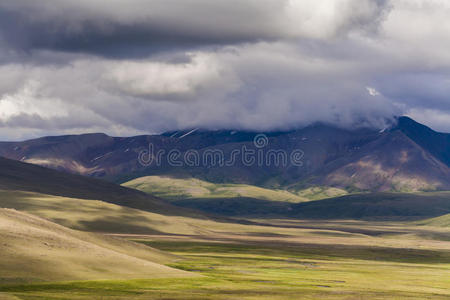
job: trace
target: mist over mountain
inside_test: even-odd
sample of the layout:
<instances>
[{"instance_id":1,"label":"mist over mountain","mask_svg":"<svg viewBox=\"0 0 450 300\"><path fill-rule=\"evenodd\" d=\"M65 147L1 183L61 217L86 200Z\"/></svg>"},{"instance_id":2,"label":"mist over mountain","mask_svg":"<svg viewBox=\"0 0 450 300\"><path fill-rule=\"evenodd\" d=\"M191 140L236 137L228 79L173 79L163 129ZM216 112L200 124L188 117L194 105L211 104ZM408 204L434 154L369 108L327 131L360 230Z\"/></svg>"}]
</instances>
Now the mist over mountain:
<instances>
[{"instance_id":1,"label":"mist over mountain","mask_svg":"<svg viewBox=\"0 0 450 300\"><path fill-rule=\"evenodd\" d=\"M232 130L219 130L213 131L194 129L183 131L168 132L161 135L146 135L131 137L111 137L104 134L93 134L47 137L21 142L0 142L0 155L8 158L36 164L68 172L120 182L145 175L165 175L177 177L195 177L217 183L244 183L272 187L302 188L312 186L325 186L341 188L350 191L413 191L444 190L450 188L450 159L449 134L439 133L406 117L400 117L392 126L380 131L371 128L347 129L319 123L296 130L264 133ZM233 151L247 150L255 156L244 159L242 152L233 158ZM189 154L193 151L198 157L197 164L192 165ZM292 163L290 154L297 152L299 161ZM168 160L172 150L176 152L176 159L172 162ZM264 145L258 145L257 137L262 137ZM264 160L258 162L259 153ZM219 153L224 157L214 157Z\"/></svg>"},{"instance_id":2,"label":"mist over mountain","mask_svg":"<svg viewBox=\"0 0 450 300\"><path fill-rule=\"evenodd\" d=\"M445 1L366 0L282 1L276 0L258 1L200 0L171 2L138 0L122 1L99 0L85 1L44 1L13 0L0 2L0 140L28 139L51 135L103 132L113 136L130 136L174 130L181 128L230 128L255 131L288 130L322 122L350 129L360 126L383 129L398 115L407 115L438 130L450 131L450 108L448 100L449 38L447 28L450 5Z\"/></svg>"}]
</instances>

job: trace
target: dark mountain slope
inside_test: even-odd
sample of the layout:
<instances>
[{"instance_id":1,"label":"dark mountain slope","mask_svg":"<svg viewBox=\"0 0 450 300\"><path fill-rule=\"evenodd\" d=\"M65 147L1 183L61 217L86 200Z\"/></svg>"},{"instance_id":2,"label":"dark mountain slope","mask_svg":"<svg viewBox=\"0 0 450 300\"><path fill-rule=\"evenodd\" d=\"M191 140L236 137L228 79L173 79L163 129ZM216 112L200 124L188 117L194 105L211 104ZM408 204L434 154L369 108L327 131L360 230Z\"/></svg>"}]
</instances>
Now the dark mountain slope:
<instances>
[{"instance_id":1,"label":"dark mountain slope","mask_svg":"<svg viewBox=\"0 0 450 300\"><path fill-rule=\"evenodd\" d=\"M0 189L11 190L29 191L52 195L62 196L85 199L99 200L124 206L132 207L154 212L174 213L174 208L169 205L150 195L101 180L57 171L39 166L7 159L0 157Z\"/></svg>"},{"instance_id":2,"label":"dark mountain slope","mask_svg":"<svg viewBox=\"0 0 450 300\"><path fill-rule=\"evenodd\" d=\"M416 122L410 118L406 117L401 117L398 119L398 123L394 130L398 130L402 132L414 141L448 166L450 166L450 134L446 133L442 133L434 131L428 127Z\"/></svg>"},{"instance_id":3,"label":"dark mountain slope","mask_svg":"<svg viewBox=\"0 0 450 300\"><path fill-rule=\"evenodd\" d=\"M268 139L268 145L263 150L282 150L290 152L296 149L300 149L305 152L305 163L301 168L288 166L262 165L244 165L240 156L233 165L223 168L203 164L197 167L173 167L165 161L159 166L154 165L147 167L138 163L138 156L141 151L148 150L151 143L155 153L162 149L166 154L173 149L179 150L182 154L189 150L195 150L202 154L206 151L215 150L223 151L228 160L233 150L246 148L256 150L253 140L258 133L254 132L228 131L224 130L212 131L177 132L160 135L141 136L125 138L115 138L100 134L90 134L78 136L47 137L23 142L6 142L0 143L0 155L12 159L23 161L73 173L116 180L120 178L127 179L144 175L159 174L166 174L182 176L195 176L213 181L261 184L266 184L269 178L275 178L276 184L296 180L320 168L329 161L353 151L362 144L376 137L376 132L369 130L346 130L318 124L300 130L285 132L265 133Z\"/></svg>"},{"instance_id":4,"label":"dark mountain slope","mask_svg":"<svg viewBox=\"0 0 450 300\"><path fill-rule=\"evenodd\" d=\"M315 176L314 184L333 186L350 189L377 191L400 191L441 190L450 189L450 169L444 164L414 142L400 131L394 131L382 135L377 139L363 146L355 153L338 159L329 164Z\"/></svg>"},{"instance_id":5,"label":"dark mountain slope","mask_svg":"<svg viewBox=\"0 0 450 300\"><path fill-rule=\"evenodd\" d=\"M267 138L265 148L255 148L254 139L258 133L254 132L226 130L193 130L170 132L160 135L153 135L130 137L111 137L101 134L91 134L76 136L49 137L21 142L0 143L0 156L41 165L68 172L106 179L117 182L123 182L146 175L167 175L177 177L194 177L218 183L244 183L270 187L285 187L299 189L312 185L329 185L351 189L373 191L410 191L436 189L447 189L450 185L449 175L450 149L448 134L438 133L405 117L400 117L395 127L381 132L371 129L344 129L324 124L315 124L298 130L265 133ZM261 152L263 157L267 157L268 151L283 151L288 155L297 149L302 151L301 165L292 164L288 157L287 164L279 165L267 159L264 163L246 163L242 160L242 148ZM240 156L230 165L222 166L210 161L200 161L200 165L188 166L182 158L190 150L194 150L203 158L206 152L217 151L223 154L225 161L229 161L235 149L241 150ZM155 157L160 150L164 153L159 164L153 163L146 167L138 162L139 153L149 150L150 144ZM173 150L177 150L183 166L174 165L167 162L168 153Z\"/></svg>"}]
</instances>

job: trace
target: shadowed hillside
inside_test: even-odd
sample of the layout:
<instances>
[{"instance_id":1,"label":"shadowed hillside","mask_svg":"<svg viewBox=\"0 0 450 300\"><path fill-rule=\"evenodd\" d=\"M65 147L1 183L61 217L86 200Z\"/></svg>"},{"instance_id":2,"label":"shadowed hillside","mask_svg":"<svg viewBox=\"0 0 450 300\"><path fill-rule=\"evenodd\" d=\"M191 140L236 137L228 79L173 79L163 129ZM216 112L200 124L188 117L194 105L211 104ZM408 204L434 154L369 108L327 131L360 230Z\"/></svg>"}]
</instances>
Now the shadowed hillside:
<instances>
[{"instance_id":1,"label":"shadowed hillside","mask_svg":"<svg viewBox=\"0 0 450 300\"><path fill-rule=\"evenodd\" d=\"M8 158L45 166L67 172L102 178L121 183L132 179L149 175L159 175L183 178L192 177L217 183L247 184L273 188L288 188L296 191L316 186L328 188L332 187L354 191L382 192L386 191L407 192L450 189L450 139L448 134L436 132L406 117L400 117L397 124L382 131L365 128L346 129L324 124L314 124L301 129L282 132L266 132L267 144L263 149L255 147L253 140L259 133L233 130L191 130L171 132L160 135L153 135L130 137L110 137L103 134L89 134L74 136L47 137L21 142L0 142L0 155ZM180 166L168 163L166 154L173 150L179 151L181 159L190 150L195 150L201 157L208 151L218 151L223 154L225 161L229 161L235 149L261 150L265 158L269 151L283 150L286 154L299 149L303 153L301 165L268 163L247 165L239 158L232 164L224 167L208 161L195 166L184 164ZM149 151L149 145L153 146L154 156L160 150L164 152L161 162L146 166L139 163L138 158L141 151Z\"/></svg>"},{"instance_id":2,"label":"shadowed hillside","mask_svg":"<svg viewBox=\"0 0 450 300\"><path fill-rule=\"evenodd\" d=\"M37 217L10 209L0 209L0 238L2 245L0 249L0 282L5 283L21 283L37 281L56 281L79 280L110 279L176 277L191 276L189 273L160 265L175 260L173 256L151 248L125 241L99 235L75 231Z\"/></svg>"},{"instance_id":3,"label":"shadowed hillside","mask_svg":"<svg viewBox=\"0 0 450 300\"><path fill-rule=\"evenodd\" d=\"M150 195L101 180L78 175L70 174L30 164L7 159L0 157L0 189L27 191L37 192L45 194L85 199L101 200L107 202L130 207L157 212L173 213L173 208Z\"/></svg>"},{"instance_id":4,"label":"shadowed hillside","mask_svg":"<svg viewBox=\"0 0 450 300\"><path fill-rule=\"evenodd\" d=\"M398 193L385 193L357 194L322 200L305 203L301 203L292 205L291 215L298 218L341 219L388 218L423 218L437 216L441 216L450 212L450 192L434 192L432 193L420 193L416 194Z\"/></svg>"},{"instance_id":5,"label":"shadowed hillside","mask_svg":"<svg viewBox=\"0 0 450 300\"><path fill-rule=\"evenodd\" d=\"M323 170L315 175L316 179L311 180L316 184L356 190L395 191L420 191L446 189L450 189L450 169L445 164L434 157L427 151L422 148L400 131L397 130L365 145L357 152L347 157L331 163Z\"/></svg>"},{"instance_id":6,"label":"shadowed hillside","mask_svg":"<svg viewBox=\"0 0 450 300\"><path fill-rule=\"evenodd\" d=\"M340 190L322 190L317 188L318 194L313 193L309 189L300 191L296 193L283 190L269 190L247 185L215 184L194 179L174 179L163 177L154 176L135 179L124 185L148 192L155 192L161 197L176 205L218 215L239 216L289 217L303 219L353 219L376 218L392 218L396 219L409 218L424 218L444 215L450 213L450 192L404 193L363 193L340 196ZM339 193L333 197L332 193ZM313 197L309 199L304 196ZM305 195L302 197L296 194Z\"/></svg>"},{"instance_id":7,"label":"shadowed hillside","mask_svg":"<svg viewBox=\"0 0 450 300\"><path fill-rule=\"evenodd\" d=\"M450 166L450 134L446 133L437 132L433 130L428 127L416 122L410 118L406 117L401 117L398 121L397 129L401 131L414 141L448 166Z\"/></svg>"},{"instance_id":8,"label":"shadowed hillside","mask_svg":"<svg viewBox=\"0 0 450 300\"><path fill-rule=\"evenodd\" d=\"M220 223L199 214L185 213L185 209L178 207L170 207L175 211L171 214L166 214L150 212L118 205L97 200L89 200L49 195L37 193L11 190L0 190L0 207L15 209L45 218L61 225L74 229L86 231L109 233L148 234L198 234L204 232L208 232L213 226L222 227L232 226L230 220Z\"/></svg>"}]
</instances>

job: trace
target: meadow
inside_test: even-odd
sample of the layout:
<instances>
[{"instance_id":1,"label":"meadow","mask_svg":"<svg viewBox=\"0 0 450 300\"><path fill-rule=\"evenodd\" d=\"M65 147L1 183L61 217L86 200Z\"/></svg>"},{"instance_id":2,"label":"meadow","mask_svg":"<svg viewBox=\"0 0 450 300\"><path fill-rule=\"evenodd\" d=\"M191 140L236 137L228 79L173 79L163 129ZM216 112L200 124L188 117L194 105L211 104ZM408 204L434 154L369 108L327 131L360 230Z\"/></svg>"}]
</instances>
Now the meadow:
<instances>
[{"instance_id":1,"label":"meadow","mask_svg":"<svg viewBox=\"0 0 450 300\"><path fill-rule=\"evenodd\" d=\"M198 276L179 278L53 282L7 285L0 285L0 294L7 299L93 299L448 299L450 295L450 238L448 228L431 225L435 220L420 224L412 222L359 222L353 221L313 222L290 220L270 220L274 227L249 227L247 232L222 232L192 235L120 235L123 237L175 255L179 259L165 264L173 268L187 271Z\"/></svg>"},{"instance_id":2,"label":"meadow","mask_svg":"<svg viewBox=\"0 0 450 300\"><path fill-rule=\"evenodd\" d=\"M450 295L450 240L449 215L428 219L404 217L376 219L304 219L281 216L231 217L204 215L173 206L165 213L155 213L101 201L50 195L27 191L0 190L0 202L5 209L0 209L0 299L448 299ZM396 210L396 203L404 205L413 203L427 213L440 208L429 203L446 203L447 193L433 193L424 195L373 195L339 198L341 206L337 207L338 200L332 199L293 203L281 198L291 192L275 190L273 195L250 186L238 188L239 192L251 196L264 195L277 198L270 203L289 203L293 205L335 205L334 211L352 211L353 203L383 203L383 209ZM207 188L209 194L220 193L219 198L236 190L237 186L216 186ZM180 188L188 188L187 182L180 182Z\"/></svg>"}]
</instances>

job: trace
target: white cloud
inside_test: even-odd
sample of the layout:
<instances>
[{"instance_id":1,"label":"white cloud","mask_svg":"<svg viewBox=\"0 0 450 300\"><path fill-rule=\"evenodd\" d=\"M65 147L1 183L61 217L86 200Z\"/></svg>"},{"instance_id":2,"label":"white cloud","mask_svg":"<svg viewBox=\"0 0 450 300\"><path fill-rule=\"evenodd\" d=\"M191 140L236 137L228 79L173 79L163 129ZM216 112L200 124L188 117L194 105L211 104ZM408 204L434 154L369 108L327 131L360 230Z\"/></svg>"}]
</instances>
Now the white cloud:
<instances>
[{"instance_id":1,"label":"white cloud","mask_svg":"<svg viewBox=\"0 0 450 300\"><path fill-rule=\"evenodd\" d=\"M231 92L239 86L239 82L233 75L231 70L216 59L215 54L201 53L188 53L189 62L173 63L149 61L123 61L108 63L108 69L104 76L106 83L113 89L119 90L125 94L140 97L145 97L155 100L159 99L166 100L177 99L186 100L200 96L205 93L219 94L222 89Z\"/></svg>"},{"instance_id":2,"label":"white cloud","mask_svg":"<svg viewBox=\"0 0 450 300\"><path fill-rule=\"evenodd\" d=\"M374 96L379 96L380 94L375 88L371 87L366 87L367 91L368 91L369 95Z\"/></svg>"},{"instance_id":3,"label":"white cloud","mask_svg":"<svg viewBox=\"0 0 450 300\"><path fill-rule=\"evenodd\" d=\"M1 31L0 58L0 134L6 137L63 133L102 131L115 135L137 134L186 127L230 127L263 130L294 127L317 121L331 122L342 126L369 125L382 127L386 119L398 114L407 113L442 130L450 130L447 113L450 109L448 95L450 91L450 4L443 0L396 0L386 1L364 0L274 0L220 1L198 0L168 1L120 0L42 1L13 0L0 2L0 21L9 32ZM32 16L30 20L18 17L22 14ZM14 26L15 22L23 21L22 27Z\"/></svg>"},{"instance_id":4,"label":"white cloud","mask_svg":"<svg viewBox=\"0 0 450 300\"><path fill-rule=\"evenodd\" d=\"M54 117L68 117L69 115L67 110L67 106L58 99L54 98L48 98L41 94L39 92L40 85L38 81L32 80L27 82L16 92L12 94L5 94L0 99L0 121L7 121L16 116L21 114L36 115L40 117L48 119Z\"/></svg>"}]
</instances>

